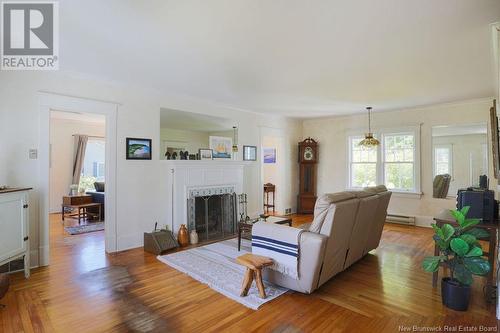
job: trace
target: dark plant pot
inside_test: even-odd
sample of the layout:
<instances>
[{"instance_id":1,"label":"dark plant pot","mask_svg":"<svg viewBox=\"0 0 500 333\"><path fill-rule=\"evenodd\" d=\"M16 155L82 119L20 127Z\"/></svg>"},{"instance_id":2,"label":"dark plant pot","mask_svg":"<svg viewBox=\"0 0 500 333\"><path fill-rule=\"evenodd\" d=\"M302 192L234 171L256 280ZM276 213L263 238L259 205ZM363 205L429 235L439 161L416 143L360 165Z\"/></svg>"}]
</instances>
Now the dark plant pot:
<instances>
[{"instance_id":1,"label":"dark plant pot","mask_svg":"<svg viewBox=\"0 0 500 333\"><path fill-rule=\"evenodd\" d=\"M468 308L470 297L470 291L472 287L460 284L459 282L448 277L442 279L441 284L441 289L442 303L447 307L454 310L461 311L466 311Z\"/></svg>"}]
</instances>

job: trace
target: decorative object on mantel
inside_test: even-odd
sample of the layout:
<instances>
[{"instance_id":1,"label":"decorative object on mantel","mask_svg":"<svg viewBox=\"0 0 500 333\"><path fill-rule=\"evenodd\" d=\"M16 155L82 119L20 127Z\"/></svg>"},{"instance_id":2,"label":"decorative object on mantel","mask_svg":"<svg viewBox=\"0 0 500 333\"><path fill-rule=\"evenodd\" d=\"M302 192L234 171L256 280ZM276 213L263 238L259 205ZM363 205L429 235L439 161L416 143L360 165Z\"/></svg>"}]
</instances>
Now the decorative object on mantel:
<instances>
[{"instance_id":1,"label":"decorative object on mantel","mask_svg":"<svg viewBox=\"0 0 500 333\"><path fill-rule=\"evenodd\" d=\"M179 271L185 273L194 279L209 286L210 288L235 301L252 309L256 310L264 304L286 293L288 289L263 281L267 297L264 299L259 296L259 292L255 285L251 287L246 297L241 297L241 278L245 272L245 267L238 265L235 261L237 257L243 254L251 252L250 242L243 239L242 252L237 252L237 239L230 239L224 241L218 242L157 257L157 259Z\"/></svg>"},{"instance_id":2,"label":"decorative object on mantel","mask_svg":"<svg viewBox=\"0 0 500 333\"><path fill-rule=\"evenodd\" d=\"M246 161L256 161L257 151L257 147L255 146L250 146L244 145L243 148L243 160Z\"/></svg>"},{"instance_id":3,"label":"decorative object on mantel","mask_svg":"<svg viewBox=\"0 0 500 333\"><path fill-rule=\"evenodd\" d=\"M180 160L184 160L185 158L184 157L184 153L185 152L181 151L180 150L179 155Z\"/></svg>"},{"instance_id":4,"label":"decorative object on mantel","mask_svg":"<svg viewBox=\"0 0 500 333\"><path fill-rule=\"evenodd\" d=\"M191 160L196 160L196 154L189 154L188 159Z\"/></svg>"},{"instance_id":5,"label":"decorative object on mantel","mask_svg":"<svg viewBox=\"0 0 500 333\"><path fill-rule=\"evenodd\" d=\"M318 143L310 137L299 143L299 161L300 165L299 178L298 212L301 214L306 214L313 213L316 200L316 165L318 161Z\"/></svg>"},{"instance_id":6,"label":"decorative object on mantel","mask_svg":"<svg viewBox=\"0 0 500 333\"><path fill-rule=\"evenodd\" d=\"M10 284L9 275L7 274L0 273L0 300L5 296L9 288ZM5 305L1 304L0 303L0 308L3 307L5 307Z\"/></svg>"},{"instance_id":7,"label":"decorative object on mantel","mask_svg":"<svg viewBox=\"0 0 500 333\"><path fill-rule=\"evenodd\" d=\"M190 235L190 243L193 245L198 243L199 242L199 238L197 233L195 229L191 230Z\"/></svg>"},{"instance_id":8,"label":"decorative object on mantel","mask_svg":"<svg viewBox=\"0 0 500 333\"><path fill-rule=\"evenodd\" d=\"M373 133L371 131L371 113L372 107L366 107L366 109L368 113L368 131L365 135L365 139L360 142L359 145L367 149L371 149L379 145L381 143L377 139L373 137Z\"/></svg>"},{"instance_id":9,"label":"decorative object on mantel","mask_svg":"<svg viewBox=\"0 0 500 333\"><path fill-rule=\"evenodd\" d=\"M170 152L167 151L165 154L166 159L169 160L171 159L171 155Z\"/></svg>"},{"instance_id":10,"label":"decorative object on mantel","mask_svg":"<svg viewBox=\"0 0 500 333\"><path fill-rule=\"evenodd\" d=\"M152 160L152 150L151 152L152 141L151 139L137 138L126 138L126 160Z\"/></svg>"},{"instance_id":11,"label":"decorative object on mantel","mask_svg":"<svg viewBox=\"0 0 500 333\"><path fill-rule=\"evenodd\" d=\"M238 151L238 130L236 126L233 126L233 140L232 149L233 153L239 152Z\"/></svg>"},{"instance_id":12,"label":"decorative object on mantel","mask_svg":"<svg viewBox=\"0 0 500 333\"><path fill-rule=\"evenodd\" d=\"M211 149L199 149L199 154L200 160L212 160L213 158L213 150Z\"/></svg>"},{"instance_id":13,"label":"decorative object on mantel","mask_svg":"<svg viewBox=\"0 0 500 333\"><path fill-rule=\"evenodd\" d=\"M178 235L177 239L180 246L183 247L189 245L189 238L188 231L185 224L181 224L180 229L179 227Z\"/></svg>"},{"instance_id":14,"label":"decorative object on mantel","mask_svg":"<svg viewBox=\"0 0 500 333\"><path fill-rule=\"evenodd\" d=\"M171 159L174 160L178 159L177 158L177 154L178 156L177 152L173 152L172 157Z\"/></svg>"},{"instance_id":15,"label":"decorative object on mantel","mask_svg":"<svg viewBox=\"0 0 500 333\"><path fill-rule=\"evenodd\" d=\"M230 159L232 156L232 139L229 137L210 136L209 139L209 145L211 150L212 148L213 152L213 158L216 159Z\"/></svg>"}]
</instances>

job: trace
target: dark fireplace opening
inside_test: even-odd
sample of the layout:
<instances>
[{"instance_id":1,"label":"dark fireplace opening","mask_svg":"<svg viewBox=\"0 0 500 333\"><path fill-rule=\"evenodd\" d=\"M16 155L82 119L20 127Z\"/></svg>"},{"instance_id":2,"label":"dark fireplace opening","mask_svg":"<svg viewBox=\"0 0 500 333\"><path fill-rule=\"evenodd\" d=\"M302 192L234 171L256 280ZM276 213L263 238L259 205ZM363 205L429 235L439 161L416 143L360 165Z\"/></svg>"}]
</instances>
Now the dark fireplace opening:
<instances>
[{"instance_id":1,"label":"dark fireplace opening","mask_svg":"<svg viewBox=\"0 0 500 333\"><path fill-rule=\"evenodd\" d=\"M224 238L236 234L235 199L233 194L221 194L219 195L200 196L189 199L189 209L194 210L194 214L191 214L191 220L188 224L189 231L195 229L198 234L199 240L202 241L214 240Z\"/></svg>"}]
</instances>

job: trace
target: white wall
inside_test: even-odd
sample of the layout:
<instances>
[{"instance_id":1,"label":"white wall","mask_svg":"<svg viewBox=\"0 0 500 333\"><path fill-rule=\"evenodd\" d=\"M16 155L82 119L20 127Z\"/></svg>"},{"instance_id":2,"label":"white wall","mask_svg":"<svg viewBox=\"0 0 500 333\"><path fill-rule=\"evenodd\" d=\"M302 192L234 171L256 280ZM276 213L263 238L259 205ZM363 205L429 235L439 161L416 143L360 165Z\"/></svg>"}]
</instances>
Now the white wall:
<instances>
[{"instance_id":1,"label":"white wall","mask_svg":"<svg viewBox=\"0 0 500 333\"><path fill-rule=\"evenodd\" d=\"M295 208L295 196L297 185L296 145L301 135L301 122L280 117L265 116L221 106L207 101L196 100L181 96L168 95L168 91L158 92L138 87L131 87L78 75L71 75L61 72L27 72L3 71L0 75L0 135L3 143L0 148L0 184L7 184L13 186L30 186L35 188L30 195L31 204L30 215L30 237L33 250L32 256L35 266L38 260L39 223L38 218L38 160L29 159L28 151L32 148L38 148L39 114L37 92L42 91L93 99L120 103L117 118L117 227L117 246L119 250L142 246L142 232L152 229L156 220L161 224L169 224L169 194L166 184L166 176L169 171L164 163L159 160L160 124L160 108L165 107L235 119L239 128L239 145L251 145L260 146L260 127L265 126L281 128L287 141L294 145L287 149L285 159L292 161L284 176L288 183L287 200L291 206ZM249 196L249 212L262 212L261 199L261 180L259 160L245 167L245 190ZM153 142L153 161L131 161L125 159L125 137L138 137L151 138Z\"/></svg>"},{"instance_id":2,"label":"white wall","mask_svg":"<svg viewBox=\"0 0 500 333\"><path fill-rule=\"evenodd\" d=\"M73 134L83 134L91 136L105 136L105 123L88 122L66 119L51 118L50 125L51 158L50 177L50 189L49 208L51 212L61 212L62 196L68 195L70 186L72 182L72 176L74 152L74 141Z\"/></svg>"},{"instance_id":3,"label":"white wall","mask_svg":"<svg viewBox=\"0 0 500 333\"><path fill-rule=\"evenodd\" d=\"M393 194L389 208L390 213L413 215L417 217L417 224L426 225L432 222L432 217L445 208L453 208L455 203L454 199L445 200L432 198L432 126L443 125L474 124L489 121L489 110L492 104L492 99L481 99L449 104L437 105L423 108L390 112L373 113L372 122L374 129L383 128L412 126L421 124L421 182L422 196L403 195ZM319 142L318 187L318 194L345 190L347 182L347 132L354 130L366 131L367 121L366 113L360 115L314 119L303 121L303 137L310 136ZM490 185L493 189L497 188L490 172ZM492 170L491 148L489 150L490 171Z\"/></svg>"}]
</instances>

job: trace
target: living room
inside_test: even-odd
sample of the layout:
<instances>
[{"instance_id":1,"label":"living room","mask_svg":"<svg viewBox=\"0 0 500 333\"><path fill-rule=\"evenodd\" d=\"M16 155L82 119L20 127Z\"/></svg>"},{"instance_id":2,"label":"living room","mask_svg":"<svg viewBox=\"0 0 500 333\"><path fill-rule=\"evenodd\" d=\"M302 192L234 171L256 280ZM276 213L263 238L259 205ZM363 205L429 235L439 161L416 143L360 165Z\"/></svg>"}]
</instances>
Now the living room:
<instances>
[{"instance_id":1,"label":"living room","mask_svg":"<svg viewBox=\"0 0 500 333\"><path fill-rule=\"evenodd\" d=\"M497 193L498 175L490 110L499 95L499 39L500 4L495 0L398 3L386 0L380 3L335 1L257 3L249 1L204 3L178 2L47 2L58 17L51 29L57 37L58 67L41 70L14 70L3 67L0 73L0 125L4 140L0 177L4 197L15 194L11 190L18 187L25 228L17 231L2 223L3 241L20 235L22 253L0 252L1 267L7 266L10 288L0 302L0 327L5 331L65 331L69 326L78 331L190 331L213 330L244 331L399 331L400 327L475 326L490 329L496 328L496 271L498 264L489 265L495 281L489 288L484 276L474 276L468 311L452 310L442 303L440 285L433 287L433 276L422 268L423 259L434 254L432 222L445 210L455 209L458 189L470 186L480 187L479 176L487 175L489 188ZM314 244L325 241L300 228L316 220L314 205L321 206L323 195L385 184L392 193L385 214L407 225L381 222L380 236L363 227L360 232L374 236L376 245L357 248L347 243L339 256L343 266L326 273L329 260L318 262L311 287L293 287L290 269L276 263L263 269L265 299L253 283L246 298L240 295L246 267L235 260L241 255L269 250L257 249L259 232L276 237L304 237ZM52 178L50 115L54 110L95 115L105 118L105 228L98 240L101 253L94 252L96 232L77 235L53 234L50 225ZM221 194L222 238L205 239L196 223L210 216L195 202ZM211 261L229 256L231 275L218 277L232 292L208 282L217 273L209 266L197 276L182 265L204 256L208 245ZM452 135L465 137L464 128L483 136L476 151L455 162L463 150L459 144L438 143L441 129L458 130ZM145 251L145 233L151 234L156 225L176 248L154 254ZM406 140L402 160L386 160L390 138ZM435 176L455 172L444 197L435 197ZM257 223L248 229L253 241L243 238L238 252L238 223L247 219ZM454 164L439 165L435 149L452 146ZM348 235L336 230L340 222L328 226L337 245L352 238L353 221ZM372 154L359 145L369 131L379 142ZM264 184L275 185L271 200L274 209L265 209ZM380 192L341 199L363 202L382 198ZM258 229L266 222L280 221L279 229ZM458 176L458 165L468 166L461 181ZM10 261L21 259L21 267L8 267ZM295 281L308 277L299 267ZM375 227L376 215L363 217ZM333 200L325 205L333 211L336 205ZM485 261L488 244L482 241ZM361 255L347 261L350 252ZM361 217L354 208L345 210ZM70 134L88 134L73 129ZM188 233L178 233L184 224ZM439 268L439 279L447 273Z\"/></svg>"}]
</instances>

